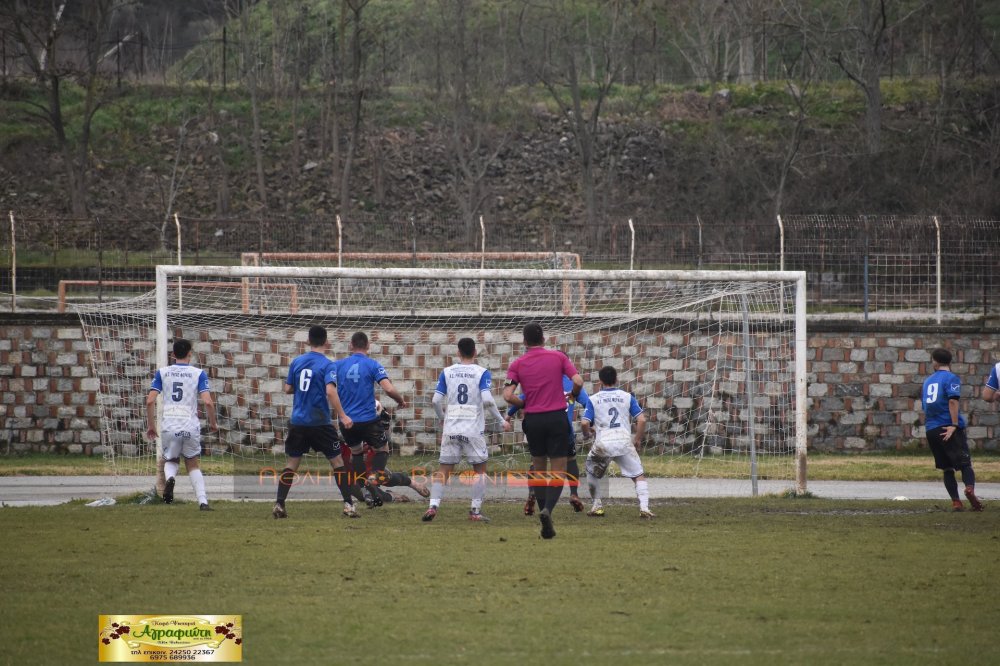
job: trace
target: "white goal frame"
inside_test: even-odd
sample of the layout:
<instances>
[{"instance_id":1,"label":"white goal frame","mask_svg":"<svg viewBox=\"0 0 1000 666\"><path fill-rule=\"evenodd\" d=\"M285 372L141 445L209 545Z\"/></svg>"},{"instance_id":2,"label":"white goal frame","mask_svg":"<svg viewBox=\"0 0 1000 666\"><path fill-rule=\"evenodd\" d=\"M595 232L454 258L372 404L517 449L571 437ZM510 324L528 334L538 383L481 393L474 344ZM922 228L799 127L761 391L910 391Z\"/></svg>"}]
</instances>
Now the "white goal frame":
<instances>
[{"instance_id":1,"label":"white goal frame","mask_svg":"<svg viewBox=\"0 0 1000 666\"><path fill-rule=\"evenodd\" d=\"M795 285L794 328L795 447L794 460L796 494L806 493L807 419L807 372L806 273L802 271L741 271L663 270L644 271L628 270L588 270L490 269L366 268L207 266L158 265L156 269L156 346L157 362L160 367L168 365L168 292L170 279L176 279L176 289L183 290L183 279L226 278L230 280L259 278L280 279L310 278L343 279L442 279L544 281L564 280L564 284L582 280L619 280L631 283L656 280L713 282L740 281L769 281ZM756 496L757 480L754 476L752 483ZM631 310L631 292L627 300Z\"/></svg>"}]
</instances>

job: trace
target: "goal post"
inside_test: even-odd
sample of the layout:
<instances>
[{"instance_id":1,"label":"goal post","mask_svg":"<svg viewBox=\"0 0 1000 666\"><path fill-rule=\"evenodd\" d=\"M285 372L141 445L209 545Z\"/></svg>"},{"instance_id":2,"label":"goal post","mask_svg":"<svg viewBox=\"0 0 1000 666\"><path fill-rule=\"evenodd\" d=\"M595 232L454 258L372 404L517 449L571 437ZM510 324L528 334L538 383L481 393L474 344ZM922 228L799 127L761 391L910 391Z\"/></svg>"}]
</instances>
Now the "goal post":
<instances>
[{"instance_id":1,"label":"goal post","mask_svg":"<svg viewBox=\"0 0 1000 666\"><path fill-rule=\"evenodd\" d=\"M805 272L781 271L611 271L568 269L333 268L292 266L158 266L155 291L137 299L77 308L84 324L104 407L107 454L120 474L155 474L155 450L137 439L142 402L153 368L167 364L172 337L191 338L199 365L208 371L219 415L220 435L205 446L208 453L231 458L241 468L274 466L283 460L283 438L292 403L281 390L290 360L304 351L308 326L321 324L329 330L332 358L345 357L350 336L359 329L370 335L372 356L381 362L409 405L395 411L391 436L396 460L419 460L436 468L439 431L431 401L439 373L456 358L455 344L462 336L476 339L480 363L491 370L498 387L511 361L523 352L521 330L528 321L543 324L547 346L567 352L592 392L601 365L616 366L622 387L636 395L648 418L642 457L649 476L669 477L669 487L695 483L732 482L738 494L806 492L806 325ZM523 434L487 423L493 467L514 470L526 460ZM281 301L269 284L296 285L296 306ZM243 281L249 294L210 286ZM590 445L580 437L578 449L583 456ZM266 309L254 304L269 298Z\"/></svg>"}]
</instances>

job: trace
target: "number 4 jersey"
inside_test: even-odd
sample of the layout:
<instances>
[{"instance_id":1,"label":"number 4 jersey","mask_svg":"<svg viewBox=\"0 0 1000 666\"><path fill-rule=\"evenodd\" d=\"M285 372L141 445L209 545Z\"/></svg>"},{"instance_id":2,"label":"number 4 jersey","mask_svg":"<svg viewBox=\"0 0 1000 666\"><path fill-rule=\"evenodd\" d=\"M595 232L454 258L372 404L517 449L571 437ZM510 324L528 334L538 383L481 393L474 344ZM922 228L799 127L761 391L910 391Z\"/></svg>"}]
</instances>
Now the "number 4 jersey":
<instances>
[{"instance_id":1,"label":"number 4 jersey","mask_svg":"<svg viewBox=\"0 0 1000 666\"><path fill-rule=\"evenodd\" d=\"M163 398L163 407L161 431L166 432L181 432L200 433L200 426L198 415L198 407L199 393L210 390L207 374L203 370L187 364L176 364L156 370L150 389L159 392Z\"/></svg>"}]
</instances>

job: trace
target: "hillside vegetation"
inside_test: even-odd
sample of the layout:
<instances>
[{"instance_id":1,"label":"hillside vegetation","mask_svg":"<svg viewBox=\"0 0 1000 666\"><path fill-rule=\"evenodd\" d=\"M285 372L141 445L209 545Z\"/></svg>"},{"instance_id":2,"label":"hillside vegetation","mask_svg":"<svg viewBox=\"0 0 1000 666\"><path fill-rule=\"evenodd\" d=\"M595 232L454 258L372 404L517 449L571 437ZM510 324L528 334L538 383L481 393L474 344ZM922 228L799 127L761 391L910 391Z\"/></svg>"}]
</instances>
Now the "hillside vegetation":
<instances>
[{"instance_id":1,"label":"hillside vegetation","mask_svg":"<svg viewBox=\"0 0 1000 666\"><path fill-rule=\"evenodd\" d=\"M860 125L864 102L849 83L815 86L807 92L808 112L795 139L796 107L784 81L712 90L707 87L613 88L594 136L599 207L608 217L742 219L770 216L793 139L799 141L786 180L781 213L926 213L999 216L1000 138L1000 91L995 80L969 81L943 98L935 81L884 81L885 150L875 158L863 154ZM250 137L251 109L241 89L129 86L96 113L92 140L91 213L116 218L161 219L168 208L192 216L260 214ZM353 174L352 204L356 209L405 216L459 217L469 184L453 146L456 137L444 102L425 91L391 88L369 101ZM506 96L494 122L477 129L482 212L515 223L542 219L574 221L581 218L580 167L572 130L541 89L525 87ZM338 172L322 139L322 96L306 92L295 109L280 97L265 98L260 106L265 184L270 212L300 216L325 216L341 211L335 200ZM13 84L4 91L0 109L0 205L27 215L67 215L61 154L45 129L23 113L35 91ZM82 101L79 91L66 91L64 109L71 115Z\"/></svg>"}]
</instances>

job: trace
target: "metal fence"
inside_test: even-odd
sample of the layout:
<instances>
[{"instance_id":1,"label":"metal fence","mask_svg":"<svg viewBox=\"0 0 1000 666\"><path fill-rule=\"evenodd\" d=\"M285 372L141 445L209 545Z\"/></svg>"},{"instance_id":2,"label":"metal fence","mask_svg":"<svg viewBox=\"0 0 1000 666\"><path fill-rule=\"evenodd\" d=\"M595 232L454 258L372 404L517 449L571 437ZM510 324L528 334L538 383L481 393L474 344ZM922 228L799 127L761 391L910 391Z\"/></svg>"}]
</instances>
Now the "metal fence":
<instances>
[{"instance_id":1,"label":"metal fence","mask_svg":"<svg viewBox=\"0 0 1000 666\"><path fill-rule=\"evenodd\" d=\"M584 268L805 270L808 275L810 313L836 316L889 317L910 313L933 318L983 316L1000 312L1000 268L1000 220L927 216L783 216L773 220L689 220L607 219L596 225L481 218L466 221L446 218L365 214L328 218L202 218L179 216L164 220L70 219L31 218L9 213L10 228L0 244L0 310L56 309L64 302L112 299L146 290L157 264L238 264L246 252L385 252L417 254L423 252L573 252L580 256Z\"/></svg>"}]
</instances>

